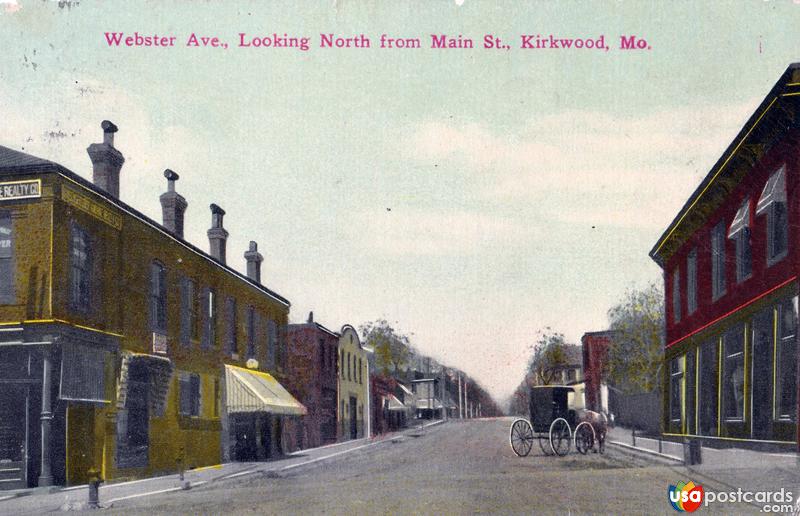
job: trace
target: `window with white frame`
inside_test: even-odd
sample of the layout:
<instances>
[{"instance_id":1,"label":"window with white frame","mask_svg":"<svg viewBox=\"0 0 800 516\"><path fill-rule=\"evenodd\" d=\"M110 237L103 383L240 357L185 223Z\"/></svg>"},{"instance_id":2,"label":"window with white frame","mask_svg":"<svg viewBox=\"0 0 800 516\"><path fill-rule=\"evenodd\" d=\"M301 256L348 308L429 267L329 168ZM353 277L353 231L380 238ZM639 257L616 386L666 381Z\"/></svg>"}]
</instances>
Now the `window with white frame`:
<instances>
[{"instance_id":1,"label":"window with white frame","mask_svg":"<svg viewBox=\"0 0 800 516\"><path fill-rule=\"evenodd\" d=\"M678 323L681 319L681 306L680 273L680 269L676 267L677 268L673 271L672 280L672 302L673 322Z\"/></svg>"},{"instance_id":2,"label":"window with white frame","mask_svg":"<svg viewBox=\"0 0 800 516\"><path fill-rule=\"evenodd\" d=\"M751 276L752 268L752 263L750 235L750 200L748 197L742 204L738 210L728 231L728 238L734 240L735 244L736 260L736 279L737 283L743 281Z\"/></svg>"},{"instance_id":3,"label":"window with white frame","mask_svg":"<svg viewBox=\"0 0 800 516\"><path fill-rule=\"evenodd\" d=\"M782 166L770 176L757 203L756 215L767 214L767 263L770 265L780 260L786 255L788 248L788 216L785 180L785 165Z\"/></svg>"},{"instance_id":4,"label":"window with white frame","mask_svg":"<svg viewBox=\"0 0 800 516\"><path fill-rule=\"evenodd\" d=\"M744 416L744 382L745 378L744 371L745 362L744 357L744 326L740 324L733 327L723 335L723 357L722 386L723 415L726 420L742 420Z\"/></svg>"},{"instance_id":5,"label":"window with white frame","mask_svg":"<svg viewBox=\"0 0 800 516\"><path fill-rule=\"evenodd\" d=\"M796 342L798 307L798 298L794 297L781 303L778 307L778 335L776 355L777 359L776 410L777 419L794 420L797 408L797 375L796 371L797 363L797 346Z\"/></svg>"},{"instance_id":6,"label":"window with white frame","mask_svg":"<svg viewBox=\"0 0 800 516\"><path fill-rule=\"evenodd\" d=\"M711 233L712 283L712 300L716 300L724 294L726 289L726 276L725 265L726 261L725 252L725 231L726 227L724 221L720 221L713 229Z\"/></svg>"},{"instance_id":7,"label":"window with white frame","mask_svg":"<svg viewBox=\"0 0 800 516\"><path fill-rule=\"evenodd\" d=\"M693 248L687 255L687 275L686 279L687 287L687 315L694 313L697 308L697 249Z\"/></svg>"}]
</instances>

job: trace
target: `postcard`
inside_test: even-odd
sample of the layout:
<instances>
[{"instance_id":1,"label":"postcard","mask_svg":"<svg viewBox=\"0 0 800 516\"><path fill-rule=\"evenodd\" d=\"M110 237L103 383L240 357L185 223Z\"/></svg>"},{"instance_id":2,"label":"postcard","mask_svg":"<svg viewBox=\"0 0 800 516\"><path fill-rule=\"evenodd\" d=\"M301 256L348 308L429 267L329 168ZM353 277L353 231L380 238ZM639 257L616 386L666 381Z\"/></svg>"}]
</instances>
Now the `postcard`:
<instances>
[{"instance_id":1,"label":"postcard","mask_svg":"<svg viewBox=\"0 0 800 516\"><path fill-rule=\"evenodd\" d=\"M701 3L447 0L183 1L0 0L0 500L0 514L102 510L112 514L457 514L800 513L798 291L800 268L800 6L796 0L707 1Z\"/></svg>"}]
</instances>

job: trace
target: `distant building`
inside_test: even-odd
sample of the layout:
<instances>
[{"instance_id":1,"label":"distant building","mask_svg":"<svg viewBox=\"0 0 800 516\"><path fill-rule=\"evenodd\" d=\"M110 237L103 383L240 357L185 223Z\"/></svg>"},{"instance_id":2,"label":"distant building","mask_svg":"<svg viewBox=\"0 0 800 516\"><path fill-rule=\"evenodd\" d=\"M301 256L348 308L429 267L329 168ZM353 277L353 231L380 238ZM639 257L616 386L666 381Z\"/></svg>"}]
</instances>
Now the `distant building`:
<instances>
[{"instance_id":1,"label":"distant building","mask_svg":"<svg viewBox=\"0 0 800 516\"><path fill-rule=\"evenodd\" d=\"M663 378L663 426L664 434L726 440L793 444L798 442L798 342L798 276L800 269L800 165L797 158L800 147L800 64L791 64L782 75L655 244L650 255L664 270L666 331Z\"/></svg>"},{"instance_id":2,"label":"distant building","mask_svg":"<svg viewBox=\"0 0 800 516\"><path fill-rule=\"evenodd\" d=\"M280 455L283 420L306 412L278 383L285 380L285 327L290 306L287 300L260 283L261 256L253 243L245 254L248 264L246 276L227 266L223 209L211 205L210 254L185 241L182 230L187 201L174 190L178 175L166 170L168 189L161 197L163 223L155 222L120 200L119 177L124 158L114 145L115 125L105 120L103 142L88 146L94 177L93 183L55 163L0 146L0 429L0 485L5 488L86 483L90 469L97 469L104 479L128 478L216 464L223 460Z\"/></svg>"},{"instance_id":3,"label":"distant building","mask_svg":"<svg viewBox=\"0 0 800 516\"><path fill-rule=\"evenodd\" d=\"M338 353L339 335L315 321L311 311L305 324L290 324L287 331L288 349L287 380L286 387L307 409L308 413L304 418L293 421L292 428L288 433L289 449L316 447L337 441L337 411Z\"/></svg>"},{"instance_id":4,"label":"distant building","mask_svg":"<svg viewBox=\"0 0 800 516\"><path fill-rule=\"evenodd\" d=\"M411 382L412 392L416 400L416 418L423 419L441 419L443 406L441 396L439 377L433 378L422 378L416 379Z\"/></svg>"},{"instance_id":5,"label":"distant building","mask_svg":"<svg viewBox=\"0 0 800 516\"><path fill-rule=\"evenodd\" d=\"M357 332L351 325L344 325L340 331L339 344L339 380L338 389L339 405L338 418L339 424L338 437L341 441L369 436L368 422L369 418L369 379L368 352L363 348Z\"/></svg>"},{"instance_id":6,"label":"distant building","mask_svg":"<svg viewBox=\"0 0 800 516\"><path fill-rule=\"evenodd\" d=\"M585 385L584 393L586 408L598 412L606 412L608 407L608 386L604 374L609 346L613 343L614 331L586 332L581 338L582 348L582 366Z\"/></svg>"}]
</instances>

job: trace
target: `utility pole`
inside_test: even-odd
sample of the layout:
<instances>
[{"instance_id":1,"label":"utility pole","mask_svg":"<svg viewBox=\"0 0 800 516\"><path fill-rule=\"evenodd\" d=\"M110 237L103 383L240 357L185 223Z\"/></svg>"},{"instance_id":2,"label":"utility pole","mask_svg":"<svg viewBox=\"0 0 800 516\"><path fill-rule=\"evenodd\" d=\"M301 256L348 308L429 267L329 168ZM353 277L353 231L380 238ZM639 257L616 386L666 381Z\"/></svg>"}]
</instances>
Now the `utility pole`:
<instances>
[{"instance_id":1,"label":"utility pole","mask_svg":"<svg viewBox=\"0 0 800 516\"><path fill-rule=\"evenodd\" d=\"M468 387L468 383L466 379L465 378L464 387L464 402L465 416L468 420L469 416L469 412L468 409L469 405L467 399L468 401L468 392L467 394Z\"/></svg>"},{"instance_id":2,"label":"utility pole","mask_svg":"<svg viewBox=\"0 0 800 516\"><path fill-rule=\"evenodd\" d=\"M446 390L446 373L445 368L443 365L440 372L441 384L441 394L442 416L442 420L447 421L447 413Z\"/></svg>"},{"instance_id":3,"label":"utility pole","mask_svg":"<svg viewBox=\"0 0 800 516\"><path fill-rule=\"evenodd\" d=\"M459 419L463 419L462 394L462 388L460 372L457 373L458 389L458 403Z\"/></svg>"}]
</instances>

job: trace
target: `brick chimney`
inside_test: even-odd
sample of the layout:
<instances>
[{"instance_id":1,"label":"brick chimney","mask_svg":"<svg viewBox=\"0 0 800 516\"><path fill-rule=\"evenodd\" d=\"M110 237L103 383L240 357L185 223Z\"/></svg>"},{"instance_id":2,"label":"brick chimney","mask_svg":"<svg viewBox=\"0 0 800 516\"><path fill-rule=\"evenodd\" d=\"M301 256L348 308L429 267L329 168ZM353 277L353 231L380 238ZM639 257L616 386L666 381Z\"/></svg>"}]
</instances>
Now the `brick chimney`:
<instances>
[{"instance_id":1,"label":"brick chimney","mask_svg":"<svg viewBox=\"0 0 800 516\"><path fill-rule=\"evenodd\" d=\"M179 175L170 169L165 169L164 175L168 182L168 191L162 194L159 199L162 207L163 221L163 225L169 232L182 239L184 235L184 213L188 205L184 197L179 194L175 191L175 182L179 179Z\"/></svg>"},{"instance_id":2,"label":"brick chimney","mask_svg":"<svg viewBox=\"0 0 800 516\"><path fill-rule=\"evenodd\" d=\"M310 311L308 316L307 323L310 324L314 322L314 316L313 311Z\"/></svg>"},{"instance_id":3,"label":"brick chimney","mask_svg":"<svg viewBox=\"0 0 800 516\"><path fill-rule=\"evenodd\" d=\"M89 155L93 165L93 181L96 186L104 190L114 197L119 199L119 178L120 170L124 162L124 157L114 146L114 133L118 130L117 126L108 120L104 120L101 124L104 134L103 143L93 143L86 149Z\"/></svg>"},{"instance_id":4,"label":"brick chimney","mask_svg":"<svg viewBox=\"0 0 800 516\"><path fill-rule=\"evenodd\" d=\"M248 250L243 254L247 264L247 277L261 284L261 264L263 261L263 256L257 251L257 243L254 241L250 241Z\"/></svg>"},{"instance_id":5,"label":"brick chimney","mask_svg":"<svg viewBox=\"0 0 800 516\"><path fill-rule=\"evenodd\" d=\"M211 204L210 207L212 214L212 226L207 232L210 244L210 253L213 258L224 264L226 263L226 241L229 234L223 227L223 219L225 212L222 208L215 204Z\"/></svg>"}]
</instances>

